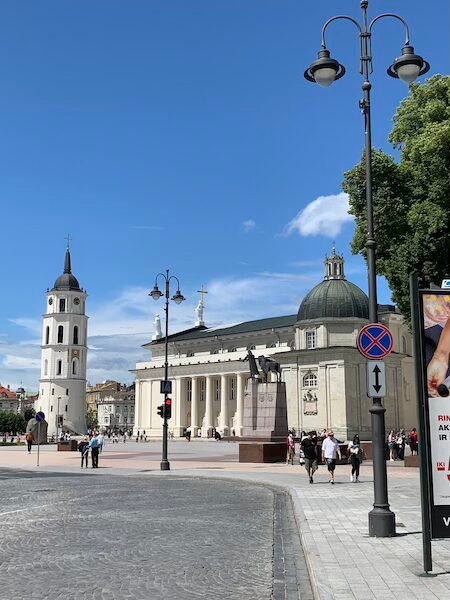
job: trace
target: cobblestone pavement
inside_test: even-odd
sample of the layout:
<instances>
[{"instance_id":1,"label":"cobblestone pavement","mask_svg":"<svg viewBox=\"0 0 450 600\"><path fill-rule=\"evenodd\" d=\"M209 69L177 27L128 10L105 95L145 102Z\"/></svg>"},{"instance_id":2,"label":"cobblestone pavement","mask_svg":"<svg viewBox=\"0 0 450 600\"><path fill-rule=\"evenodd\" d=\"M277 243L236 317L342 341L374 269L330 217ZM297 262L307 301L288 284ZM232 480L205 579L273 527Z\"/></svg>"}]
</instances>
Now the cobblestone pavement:
<instances>
[{"instance_id":1,"label":"cobblestone pavement","mask_svg":"<svg viewBox=\"0 0 450 600\"><path fill-rule=\"evenodd\" d=\"M43 473L2 469L0 473L1 538L0 599L25 598L36 600L146 600L205 598L251 600L282 599L305 600L312 598L308 577L297 535L291 528L293 520L289 497L284 492L244 482L163 476L101 476L93 478L91 474Z\"/></svg>"}]
</instances>

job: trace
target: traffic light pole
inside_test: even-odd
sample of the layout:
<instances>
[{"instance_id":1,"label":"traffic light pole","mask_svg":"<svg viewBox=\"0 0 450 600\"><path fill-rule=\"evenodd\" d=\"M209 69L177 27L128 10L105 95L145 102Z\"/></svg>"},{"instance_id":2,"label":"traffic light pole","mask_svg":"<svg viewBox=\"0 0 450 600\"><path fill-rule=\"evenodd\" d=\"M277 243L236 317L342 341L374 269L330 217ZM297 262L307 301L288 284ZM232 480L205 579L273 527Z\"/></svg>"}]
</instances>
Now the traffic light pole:
<instances>
[{"instance_id":1,"label":"traffic light pole","mask_svg":"<svg viewBox=\"0 0 450 600\"><path fill-rule=\"evenodd\" d=\"M168 394L166 390L164 393L163 428L162 453L162 459L160 465L160 470L165 471L170 469L170 464L168 460L168 433L167 410L167 400ZM168 274L170 273L167 269L165 295L166 300L165 309L165 358L164 371L164 380L168 382L168 333L169 311L169 294L170 296L169 287L170 287Z\"/></svg>"}]
</instances>

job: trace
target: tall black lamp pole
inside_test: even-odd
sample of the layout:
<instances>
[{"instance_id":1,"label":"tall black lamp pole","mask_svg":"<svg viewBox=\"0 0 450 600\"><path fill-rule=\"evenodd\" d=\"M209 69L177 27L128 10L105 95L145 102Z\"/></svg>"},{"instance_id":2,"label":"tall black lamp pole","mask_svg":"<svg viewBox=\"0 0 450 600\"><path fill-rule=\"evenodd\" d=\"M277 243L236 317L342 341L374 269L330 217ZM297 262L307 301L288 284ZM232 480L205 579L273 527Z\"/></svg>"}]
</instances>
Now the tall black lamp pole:
<instances>
[{"instance_id":1,"label":"tall black lamp pole","mask_svg":"<svg viewBox=\"0 0 450 600\"><path fill-rule=\"evenodd\" d=\"M168 332L169 312L170 282L173 278L177 283L177 290L172 299L175 303L179 304L186 299L180 292L180 286L178 278L174 276L169 276L169 270L166 270L166 273L160 273L156 276L154 288L149 294L155 301L164 295L166 299L165 306L165 353L164 376L164 380L168 382ZM160 465L160 470L170 470L170 463L168 460L168 433L167 410L167 403L168 393L166 389L164 392L163 431L162 450L162 459ZM159 277L163 278L165 282L165 295L159 289L157 283Z\"/></svg>"},{"instance_id":2,"label":"tall black lamp pole","mask_svg":"<svg viewBox=\"0 0 450 600\"><path fill-rule=\"evenodd\" d=\"M363 98L359 103L364 115L365 128L366 203L368 232L366 245L368 270L369 304L369 318L372 323L378 322L377 286L376 281L376 242L374 236L372 196L372 157L370 95L371 85L369 77L373 70L371 37L374 24L380 20L389 17L399 20L405 28L406 38L401 54L388 69L387 73L392 77L400 79L409 85L419 76L427 72L431 66L420 56L415 54L410 42L409 28L405 20L396 14L390 13L381 14L368 23L368 0L361 0L360 4L363 14L361 23L349 16L338 15L328 20L322 28L322 42L318 57L304 73L305 78L309 81L317 83L323 87L327 87L345 74L344 66L331 57L326 45L325 34L329 25L335 20L349 20L358 28L360 42L360 71L364 79L362 86ZM369 535L379 537L395 536L395 514L389 509L385 452L385 411L380 398L374 398L370 409L372 430L374 485L374 503L369 515Z\"/></svg>"}]
</instances>

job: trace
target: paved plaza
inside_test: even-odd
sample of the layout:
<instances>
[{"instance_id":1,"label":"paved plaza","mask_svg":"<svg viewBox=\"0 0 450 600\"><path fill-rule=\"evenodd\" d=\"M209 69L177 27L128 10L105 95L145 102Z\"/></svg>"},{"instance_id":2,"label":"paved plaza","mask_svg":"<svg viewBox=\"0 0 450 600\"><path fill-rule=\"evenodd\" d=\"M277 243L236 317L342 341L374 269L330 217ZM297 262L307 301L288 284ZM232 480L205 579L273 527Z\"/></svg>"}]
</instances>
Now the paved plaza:
<instances>
[{"instance_id":1,"label":"paved plaza","mask_svg":"<svg viewBox=\"0 0 450 600\"><path fill-rule=\"evenodd\" d=\"M15 598L93 600L123 600L207 598L254 600L260 599L299 599L310 600L312 596L306 567L302 556L289 496L281 490L253 484L213 479L185 478L157 475L150 478L142 475L106 475L98 477L96 471L43 473L27 470L0 469L0 496L2 528L0 579L0 600Z\"/></svg>"},{"instance_id":2,"label":"paved plaza","mask_svg":"<svg viewBox=\"0 0 450 600\"><path fill-rule=\"evenodd\" d=\"M68 574L74 592L64 598L139 598L141 584L148 598L207 597L212 586L215 598L290 598L330 600L380 600L390 596L420 599L450 598L450 541L433 541L433 574L422 578L422 544L418 469L404 467L402 462L388 463L389 499L397 520L397 538L377 539L368 537L367 515L373 501L372 466L363 464L360 484L349 483L349 465L337 466L335 487L328 484L325 467L320 467L314 485L309 485L304 469L300 465L271 464L239 464L237 443L206 441L172 441L169 446L171 471L162 475L159 469L161 441L144 444L109 445L100 457L100 469L80 471L78 453L57 453L53 447L42 448L40 468L36 468L36 454L28 455L23 448L1 448L2 512L17 511L3 516L9 524L7 547L12 547L11 560L0 572L19 583L18 569L26 557L33 569L45 569L54 561L56 580L65 581ZM90 573L100 547L98 588L92 589L95 576ZM166 589L164 555L170 556L172 581ZM125 587L111 586L102 569L116 581L122 569ZM33 550L24 547L31 530ZM58 598L56 590L53 596L29 596L33 598ZM46 540L45 553L35 551ZM313 591L307 589L307 571ZM209 571L207 578L200 577L205 568ZM20 577L21 585L33 586ZM28 509L35 506L38 517ZM66 559L62 549L68 547Z\"/></svg>"}]
</instances>

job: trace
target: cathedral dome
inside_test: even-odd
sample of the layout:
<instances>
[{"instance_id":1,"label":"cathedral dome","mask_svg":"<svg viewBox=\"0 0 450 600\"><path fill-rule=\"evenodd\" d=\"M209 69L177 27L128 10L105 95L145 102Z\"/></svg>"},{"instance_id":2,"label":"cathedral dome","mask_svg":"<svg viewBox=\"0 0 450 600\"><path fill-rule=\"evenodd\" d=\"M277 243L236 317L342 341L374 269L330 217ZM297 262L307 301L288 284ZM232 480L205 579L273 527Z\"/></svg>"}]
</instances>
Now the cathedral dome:
<instances>
[{"instance_id":1,"label":"cathedral dome","mask_svg":"<svg viewBox=\"0 0 450 600\"><path fill-rule=\"evenodd\" d=\"M76 277L72 274L71 269L71 262L70 251L67 247L65 258L64 273L57 278L52 291L69 291L67 290L81 291L79 283Z\"/></svg>"},{"instance_id":2,"label":"cathedral dome","mask_svg":"<svg viewBox=\"0 0 450 600\"><path fill-rule=\"evenodd\" d=\"M305 297L300 306L297 317L298 321L327 318L354 318L369 319L369 301L367 295L357 286L345 279L344 270L344 261L343 256L337 255L333 248L333 255L325 260L326 269L325 280L313 288Z\"/></svg>"}]
</instances>

